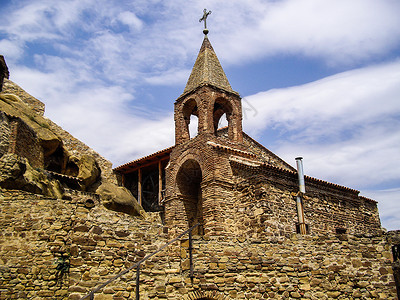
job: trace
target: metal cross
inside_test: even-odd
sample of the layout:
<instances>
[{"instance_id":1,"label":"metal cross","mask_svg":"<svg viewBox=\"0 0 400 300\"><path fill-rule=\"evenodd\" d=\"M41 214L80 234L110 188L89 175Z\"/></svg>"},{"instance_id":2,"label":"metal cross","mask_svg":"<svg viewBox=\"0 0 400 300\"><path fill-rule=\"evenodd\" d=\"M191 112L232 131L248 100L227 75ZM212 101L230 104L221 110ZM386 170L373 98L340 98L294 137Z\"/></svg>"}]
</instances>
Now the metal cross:
<instances>
[{"instance_id":1,"label":"metal cross","mask_svg":"<svg viewBox=\"0 0 400 300\"><path fill-rule=\"evenodd\" d=\"M207 9L204 9L203 12L203 17L198 21L201 22L204 20L204 29L207 30L206 20L209 14L210 16L211 12L212 11L208 11L207 13Z\"/></svg>"}]
</instances>

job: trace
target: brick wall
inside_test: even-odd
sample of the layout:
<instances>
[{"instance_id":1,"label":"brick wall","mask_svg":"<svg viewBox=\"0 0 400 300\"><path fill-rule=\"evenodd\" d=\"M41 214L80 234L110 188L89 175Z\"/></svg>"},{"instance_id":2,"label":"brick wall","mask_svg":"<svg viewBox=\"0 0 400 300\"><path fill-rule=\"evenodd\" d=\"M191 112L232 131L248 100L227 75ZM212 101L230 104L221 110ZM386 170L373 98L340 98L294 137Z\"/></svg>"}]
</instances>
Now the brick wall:
<instances>
[{"instance_id":1,"label":"brick wall","mask_svg":"<svg viewBox=\"0 0 400 300\"><path fill-rule=\"evenodd\" d=\"M6 153L8 152L9 146L10 126L8 118L3 112L0 112L0 157Z\"/></svg>"},{"instance_id":2,"label":"brick wall","mask_svg":"<svg viewBox=\"0 0 400 300\"><path fill-rule=\"evenodd\" d=\"M38 140L35 132L19 118L10 118L10 131L11 133L9 137L9 148L8 152L27 158L32 167L37 168L43 168L44 162L44 158L43 149Z\"/></svg>"}]
</instances>

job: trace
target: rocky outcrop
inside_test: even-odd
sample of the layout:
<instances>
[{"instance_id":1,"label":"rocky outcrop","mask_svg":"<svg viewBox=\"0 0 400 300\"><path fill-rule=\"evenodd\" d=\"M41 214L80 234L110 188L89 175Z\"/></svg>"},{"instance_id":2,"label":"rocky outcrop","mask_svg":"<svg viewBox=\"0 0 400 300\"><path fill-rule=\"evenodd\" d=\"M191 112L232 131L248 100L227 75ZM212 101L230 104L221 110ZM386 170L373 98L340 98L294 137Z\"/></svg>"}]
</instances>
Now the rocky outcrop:
<instances>
[{"instance_id":1,"label":"rocky outcrop","mask_svg":"<svg viewBox=\"0 0 400 300\"><path fill-rule=\"evenodd\" d=\"M112 171L112 164L103 158L89 147L75 138L56 124L43 116L44 110L44 104L27 93L17 85L8 79L4 79L4 87L0 99L0 186L7 189L20 190L55 198L63 198L64 188L86 192L97 193L101 195L102 202L106 208L131 215L145 217L145 212L133 196L127 189L117 186L117 181Z\"/></svg>"},{"instance_id":2,"label":"rocky outcrop","mask_svg":"<svg viewBox=\"0 0 400 300\"><path fill-rule=\"evenodd\" d=\"M135 198L130 192L129 190L124 187L116 186L115 184L108 182L103 182L96 191L97 194L99 194L103 205L107 208L112 210L126 213L130 215L139 216L146 218L147 214L139 204Z\"/></svg>"},{"instance_id":3,"label":"rocky outcrop","mask_svg":"<svg viewBox=\"0 0 400 300\"><path fill-rule=\"evenodd\" d=\"M3 55L0 55L0 92L2 91L3 83L4 79L8 79L9 77L9 71L7 66Z\"/></svg>"},{"instance_id":4,"label":"rocky outcrop","mask_svg":"<svg viewBox=\"0 0 400 300\"><path fill-rule=\"evenodd\" d=\"M36 113L16 95L10 94L0 94L0 111L3 111L6 115L19 118L33 130L36 134L37 138L39 142L42 146L44 150L44 155L48 156L54 153L57 149L61 143L61 139L49 129L50 125L49 120L40 115Z\"/></svg>"},{"instance_id":5,"label":"rocky outcrop","mask_svg":"<svg viewBox=\"0 0 400 300\"><path fill-rule=\"evenodd\" d=\"M64 189L58 180L49 178L44 171L35 169L31 167L26 158L20 157L15 154L5 154L0 159L0 187L11 189L15 189L22 190L55 198L61 199L64 193Z\"/></svg>"},{"instance_id":6,"label":"rocky outcrop","mask_svg":"<svg viewBox=\"0 0 400 300\"><path fill-rule=\"evenodd\" d=\"M84 191L91 191L91 187L97 183L98 183L100 179L101 171L96 161L93 156L87 155L83 155L79 157L77 156L73 156L69 157L68 164L74 164L78 170L78 174L75 176L80 180L81 184L81 189Z\"/></svg>"}]
</instances>

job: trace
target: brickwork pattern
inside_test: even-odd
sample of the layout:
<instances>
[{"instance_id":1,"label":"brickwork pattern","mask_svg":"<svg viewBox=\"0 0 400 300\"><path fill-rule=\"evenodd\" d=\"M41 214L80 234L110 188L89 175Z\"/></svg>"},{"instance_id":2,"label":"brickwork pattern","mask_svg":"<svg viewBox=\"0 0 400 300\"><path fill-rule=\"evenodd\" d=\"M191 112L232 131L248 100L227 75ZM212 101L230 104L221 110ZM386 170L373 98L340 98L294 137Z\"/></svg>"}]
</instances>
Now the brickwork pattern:
<instances>
[{"instance_id":1,"label":"brickwork pattern","mask_svg":"<svg viewBox=\"0 0 400 300\"><path fill-rule=\"evenodd\" d=\"M189 141L188 122L192 113L199 117L198 124L198 135L207 134L216 135L216 125L222 112L226 113L229 120L228 133L229 140L235 143L241 142L243 138L242 135L242 116L241 99L236 93L230 93L212 86L206 85L200 87L193 92L179 98L175 103L174 116L175 114L175 144L178 145L183 143Z\"/></svg>"},{"instance_id":2,"label":"brickwork pattern","mask_svg":"<svg viewBox=\"0 0 400 300\"><path fill-rule=\"evenodd\" d=\"M19 118L12 118L10 121L10 132L13 133L9 135L9 148L8 152L27 158L31 166L35 168L43 168L44 162L44 158L43 149L38 140L36 135L34 131Z\"/></svg>"},{"instance_id":3,"label":"brickwork pattern","mask_svg":"<svg viewBox=\"0 0 400 300\"><path fill-rule=\"evenodd\" d=\"M0 112L0 157L3 155L8 152L9 147L10 127L9 121L7 116L2 112Z\"/></svg>"}]
</instances>

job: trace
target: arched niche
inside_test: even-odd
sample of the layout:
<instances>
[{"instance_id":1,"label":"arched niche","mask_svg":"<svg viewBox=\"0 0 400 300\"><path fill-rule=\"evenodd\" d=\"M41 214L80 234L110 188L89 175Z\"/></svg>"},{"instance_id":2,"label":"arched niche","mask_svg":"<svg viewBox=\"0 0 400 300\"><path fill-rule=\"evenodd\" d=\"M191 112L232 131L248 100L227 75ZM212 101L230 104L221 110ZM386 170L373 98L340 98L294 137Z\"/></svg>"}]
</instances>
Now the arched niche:
<instances>
[{"instance_id":1,"label":"arched niche","mask_svg":"<svg viewBox=\"0 0 400 300\"><path fill-rule=\"evenodd\" d=\"M176 182L177 186L181 199L183 202L185 214L186 214L187 226L190 227L198 223L203 224L203 215L201 183L202 179L202 173L201 168L199 164L196 160L192 159L188 159L181 165L177 173L176 178Z\"/></svg>"}]
</instances>

